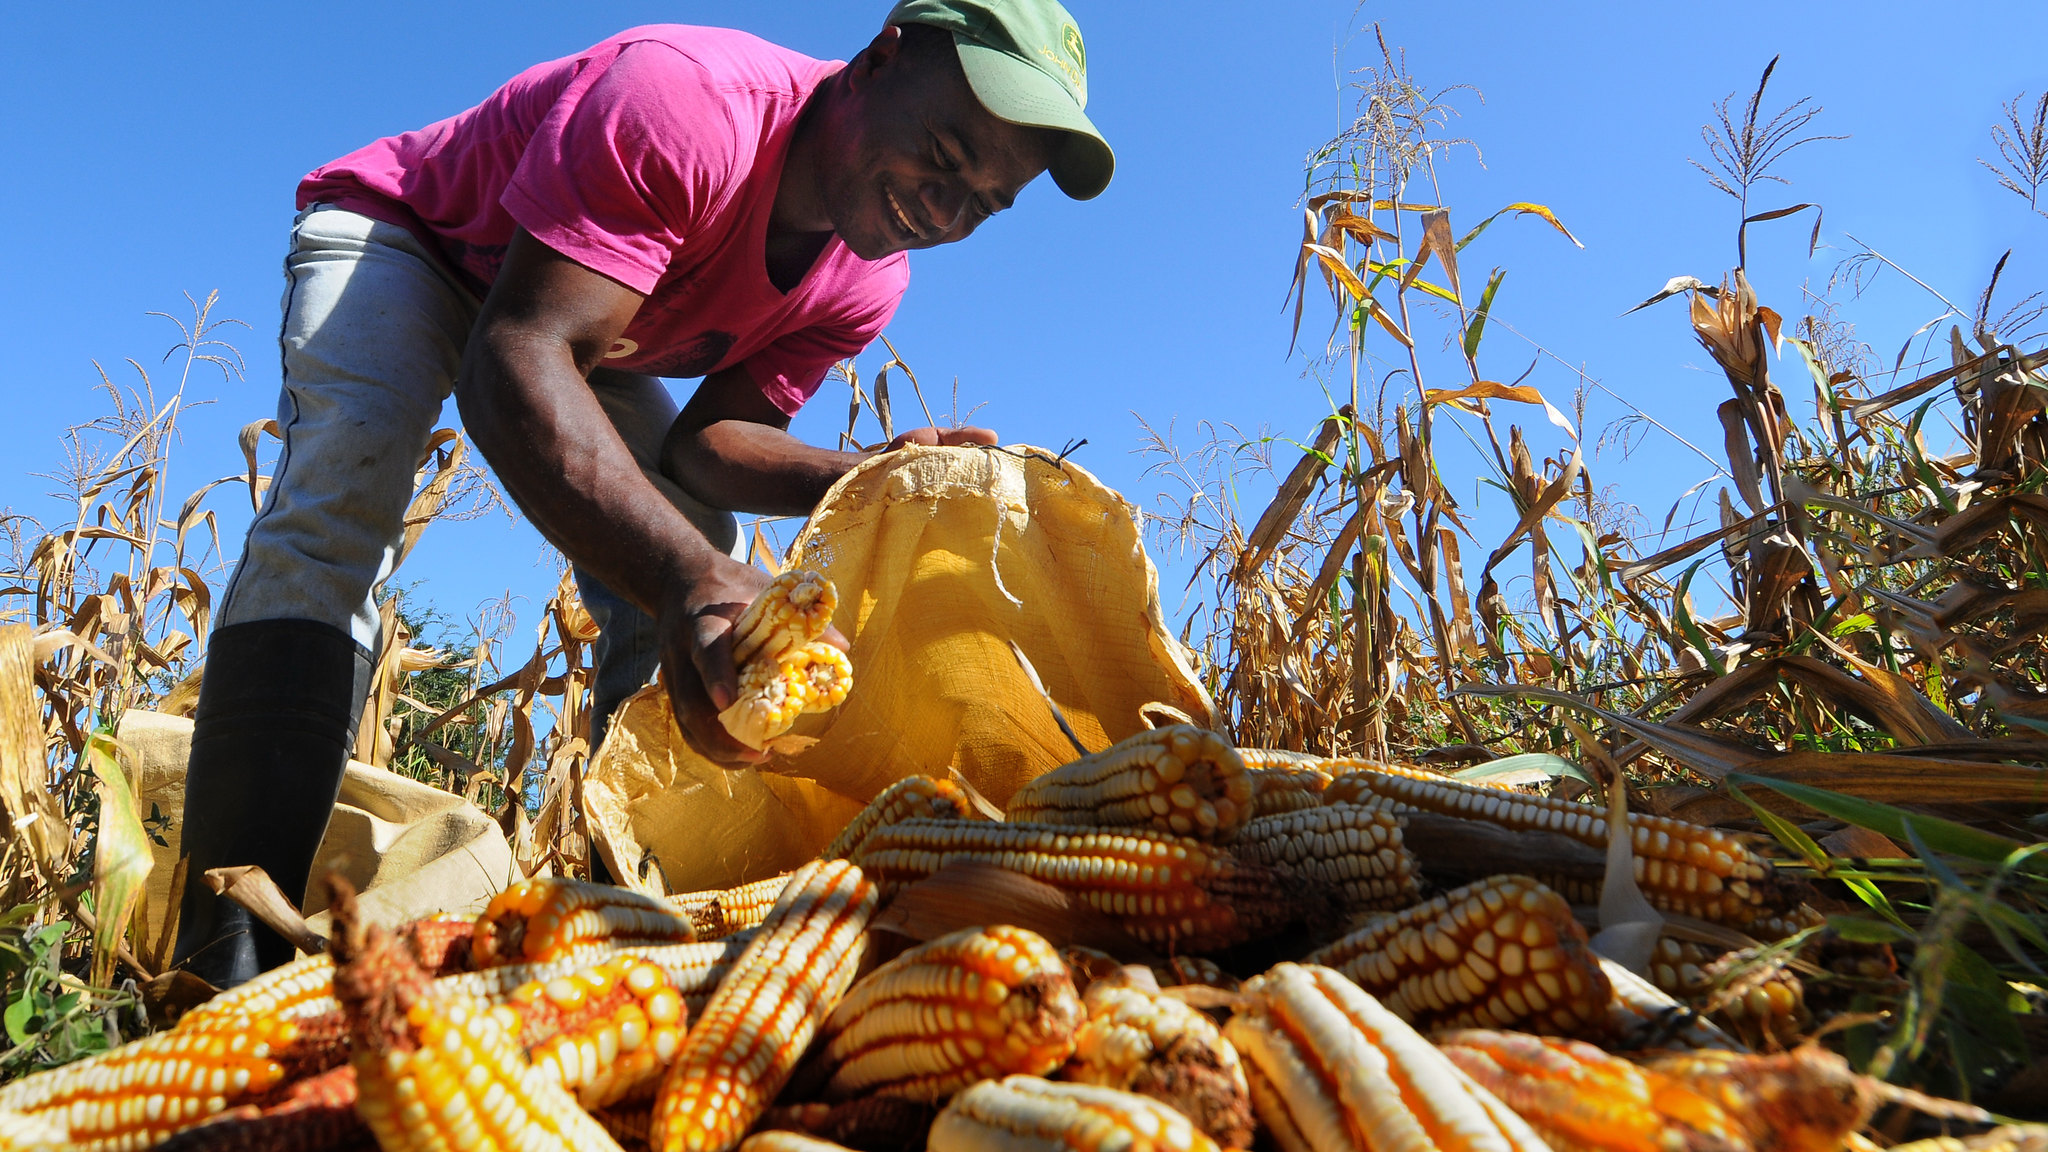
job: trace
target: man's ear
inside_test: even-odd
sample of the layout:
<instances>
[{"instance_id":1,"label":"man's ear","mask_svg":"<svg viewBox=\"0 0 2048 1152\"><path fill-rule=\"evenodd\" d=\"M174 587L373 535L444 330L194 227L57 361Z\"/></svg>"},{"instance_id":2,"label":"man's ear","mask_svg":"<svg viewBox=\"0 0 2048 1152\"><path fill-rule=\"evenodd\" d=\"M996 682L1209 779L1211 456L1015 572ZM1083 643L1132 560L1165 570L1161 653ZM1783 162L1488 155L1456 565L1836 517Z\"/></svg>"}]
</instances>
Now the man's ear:
<instances>
[{"instance_id":1,"label":"man's ear","mask_svg":"<svg viewBox=\"0 0 2048 1152\"><path fill-rule=\"evenodd\" d=\"M849 65L849 77L857 82L865 79L894 62L901 53L903 42L903 29L897 25L886 25Z\"/></svg>"}]
</instances>

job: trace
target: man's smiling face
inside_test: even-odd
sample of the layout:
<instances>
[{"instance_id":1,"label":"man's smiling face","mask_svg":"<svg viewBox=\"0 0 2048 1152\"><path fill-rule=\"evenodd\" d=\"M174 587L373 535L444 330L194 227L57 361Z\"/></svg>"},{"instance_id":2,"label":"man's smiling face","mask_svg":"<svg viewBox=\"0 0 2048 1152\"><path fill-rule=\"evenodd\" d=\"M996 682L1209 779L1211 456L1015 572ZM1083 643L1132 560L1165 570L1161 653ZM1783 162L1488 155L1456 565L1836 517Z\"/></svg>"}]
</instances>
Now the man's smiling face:
<instances>
[{"instance_id":1,"label":"man's smiling face","mask_svg":"<svg viewBox=\"0 0 2048 1152\"><path fill-rule=\"evenodd\" d=\"M1009 207L1021 189L1046 168L1061 137L1056 131L1007 123L987 111L973 95L948 32L915 24L884 32L850 67L853 99L841 131L832 133L822 174L824 205L836 231L851 250L866 260L963 239L992 214Z\"/></svg>"}]
</instances>

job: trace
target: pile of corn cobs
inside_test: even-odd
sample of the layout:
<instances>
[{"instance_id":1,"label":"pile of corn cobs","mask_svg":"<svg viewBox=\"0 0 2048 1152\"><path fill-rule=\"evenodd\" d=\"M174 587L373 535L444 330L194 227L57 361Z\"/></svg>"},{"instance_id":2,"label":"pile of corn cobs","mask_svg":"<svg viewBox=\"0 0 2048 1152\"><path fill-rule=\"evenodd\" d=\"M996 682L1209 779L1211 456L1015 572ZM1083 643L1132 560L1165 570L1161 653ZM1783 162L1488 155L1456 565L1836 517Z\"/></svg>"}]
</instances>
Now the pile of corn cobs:
<instances>
[{"instance_id":1,"label":"pile of corn cobs","mask_svg":"<svg viewBox=\"0 0 2048 1152\"><path fill-rule=\"evenodd\" d=\"M1386 766L1235 750L1206 729L1152 730L1036 779L992 822L955 783L913 776L884 791L815 863L739 890L656 898L583 882L539 878L511 887L473 921L440 917L391 932L365 922L338 884L332 949L211 999L163 1034L0 1088L0 1148L553 1149L1035 1149L1536 1150L1787 1152L1873 1145L1858 1133L1886 1092L1813 1044L1758 1056L1798 1030L1800 986L1783 970L1721 997L1720 1025L1594 951L1573 911L1597 885L1609 820L1598 809ZM1694 938L1665 940L1649 971L1682 995L1712 966L1700 939L1771 941L1815 919L1741 837L1656 817L1630 816L1627 830L1641 891ZM2011 1127L1942 1148L2044 1148L2048 1130Z\"/></svg>"}]
</instances>

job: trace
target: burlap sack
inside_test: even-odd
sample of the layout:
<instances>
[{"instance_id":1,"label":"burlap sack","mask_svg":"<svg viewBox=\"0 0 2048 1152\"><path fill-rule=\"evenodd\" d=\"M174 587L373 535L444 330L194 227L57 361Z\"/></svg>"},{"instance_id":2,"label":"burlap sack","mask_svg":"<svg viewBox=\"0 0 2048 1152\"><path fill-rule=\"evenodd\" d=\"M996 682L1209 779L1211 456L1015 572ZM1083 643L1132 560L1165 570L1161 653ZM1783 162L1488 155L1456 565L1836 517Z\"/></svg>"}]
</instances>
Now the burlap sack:
<instances>
[{"instance_id":1,"label":"burlap sack","mask_svg":"<svg viewBox=\"0 0 2048 1152\"><path fill-rule=\"evenodd\" d=\"M859 805L910 773L958 774L999 806L1027 779L1074 758L1074 751L1009 649L1019 644L1084 744L1096 750L1148 726L1142 710L1160 703L1200 724L1213 725L1213 706L1166 625L1134 508L1076 464L1036 449L910 448L877 456L836 483L792 547L791 564L824 571L840 592L835 625L851 639L855 686L839 710L801 719L793 733L816 742L799 753L772 759L768 771L727 771L695 755L675 733L665 700L650 691L627 702L591 768L582 798L596 844L618 877L650 892L731 886L791 867L819 851Z\"/></svg>"},{"instance_id":2,"label":"burlap sack","mask_svg":"<svg viewBox=\"0 0 2048 1152\"><path fill-rule=\"evenodd\" d=\"M336 869L358 886L368 913L380 923L395 924L441 911L480 912L491 897L518 877L509 847L496 822L461 797L377 768L354 762L347 764L336 808L315 860L314 881L303 907L316 930L325 932L325 889L317 880ZM177 901L173 888L192 728L191 720L132 708L124 714L117 735L130 755L141 815L162 820L153 865L133 930L138 958L157 970L167 964L175 941Z\"/></svg>"}]
</instances>

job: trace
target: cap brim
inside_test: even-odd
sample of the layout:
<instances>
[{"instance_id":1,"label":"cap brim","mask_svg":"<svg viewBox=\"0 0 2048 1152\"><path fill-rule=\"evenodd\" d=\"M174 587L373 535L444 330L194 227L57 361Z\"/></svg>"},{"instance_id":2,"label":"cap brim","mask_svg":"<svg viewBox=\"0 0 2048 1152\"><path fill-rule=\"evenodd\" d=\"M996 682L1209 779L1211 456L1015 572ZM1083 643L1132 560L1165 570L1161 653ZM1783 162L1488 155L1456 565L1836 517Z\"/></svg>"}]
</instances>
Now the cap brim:
<instances>
[{"instance_id":1,"label":"cap brim","mask_svg":"<svg viewBox=\"0 0 2048 1152\"><path fill-rule=\"evenodd\" d=\"M977 98L993 115L1008 122L1058 130L1066 134L1063 142L1048 169L1060 191L1077 200L1091 199L1106 189L1114 171L1114 154L1092 122L1069 93L1053 79L1008 54L956 36L955 41L964 72Z\"/></svg>"}]
</instances>

